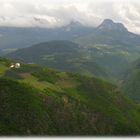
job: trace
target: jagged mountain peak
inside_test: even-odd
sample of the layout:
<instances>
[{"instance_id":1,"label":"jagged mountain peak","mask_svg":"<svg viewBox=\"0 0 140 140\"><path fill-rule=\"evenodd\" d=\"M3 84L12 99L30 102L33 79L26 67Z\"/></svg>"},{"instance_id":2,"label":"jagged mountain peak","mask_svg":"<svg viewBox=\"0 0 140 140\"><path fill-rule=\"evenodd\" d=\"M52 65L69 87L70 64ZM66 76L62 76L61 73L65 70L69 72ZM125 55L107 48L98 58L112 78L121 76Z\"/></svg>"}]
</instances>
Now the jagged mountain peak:
<instances>
[{"instance_id":1,"label":"jagged mountain peak","mask_svg":"<svg viewBox=\"0 0 140 140\"><path fill-rule=\"evenodd\" d=\"M115 30L123 32L127 32L128 31L126 27L121 23L117 23L110 19L106 19L96 28L99 30L104 30L102 31L106 30L110 31L111 29L111 31Z\"/></svg>"},{"instance_id":2,"label":"jagged mountain peak","mask_svg":"<svg viewBox=\"0 0 140 140\"><path fill-rule=\"evenodd\" d=\"M101 23L104 24L114 24L114 21L110 19L103 19L105 20Z\"/></svg>"}]
</instances>

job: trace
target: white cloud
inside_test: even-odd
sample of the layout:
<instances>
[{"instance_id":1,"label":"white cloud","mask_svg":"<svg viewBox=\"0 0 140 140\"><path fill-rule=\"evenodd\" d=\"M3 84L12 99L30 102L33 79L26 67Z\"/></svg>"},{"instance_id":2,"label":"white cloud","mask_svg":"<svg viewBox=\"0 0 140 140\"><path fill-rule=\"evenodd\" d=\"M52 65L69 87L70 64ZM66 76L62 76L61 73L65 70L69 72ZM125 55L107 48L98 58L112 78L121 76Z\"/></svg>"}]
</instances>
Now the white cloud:
<instances>
[{"instance_id":1,"label":"white cloud","mask_svg":"<svg viewBox=\"0 0 140 140\"><path fill-rule=\"evenodd\" d=\"M139 0L99 0L96 2L92 0L0 0L0 25L3 26L33 26L50 27L61 26L69 23L70 21L75 20L79 21L83 24L91 26L95 26L99 25L102 21L102 20L106 18L110 18L118 22L120 22L124 23L127 28L131 31L135 32L140 33L140 2L137 1Z\"/></svg>"}]
</instances>

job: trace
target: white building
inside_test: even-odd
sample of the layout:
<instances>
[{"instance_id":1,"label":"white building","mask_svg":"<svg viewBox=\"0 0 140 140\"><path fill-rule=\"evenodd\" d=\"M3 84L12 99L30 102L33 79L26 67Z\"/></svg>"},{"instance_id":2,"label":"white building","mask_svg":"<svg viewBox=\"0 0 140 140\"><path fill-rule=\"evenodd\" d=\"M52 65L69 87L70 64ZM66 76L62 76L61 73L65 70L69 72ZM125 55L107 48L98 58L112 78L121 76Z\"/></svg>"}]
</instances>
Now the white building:
<instances>
[{"instance_id":1,"label":"white building","mask_svg":"<svg viewBox=\"0 0 140 140\"><path fill-rule=\"evenodd\" d=\"M10 68L20 68L21 67L20 63L14 63L16 64L11 64Z\"/></svg>"},{"instance_id":2,"label":"white building","mask_svg":"<svg viewBox=\"0 0 140 140\"><path fill-rule=\"evenodd\" d=\"M14 68L14 64L11 64L10 68Z\"/></svg>"},{"instance_id":3,"label":"white building","mask_svg":"<svg viewBox=\"0 0 140 140\"><path fill-rule=\"evenodd\" d=\"M16 63L15 66L15 68L20 68L20 63Z\"/></svg>"}]
</instances>

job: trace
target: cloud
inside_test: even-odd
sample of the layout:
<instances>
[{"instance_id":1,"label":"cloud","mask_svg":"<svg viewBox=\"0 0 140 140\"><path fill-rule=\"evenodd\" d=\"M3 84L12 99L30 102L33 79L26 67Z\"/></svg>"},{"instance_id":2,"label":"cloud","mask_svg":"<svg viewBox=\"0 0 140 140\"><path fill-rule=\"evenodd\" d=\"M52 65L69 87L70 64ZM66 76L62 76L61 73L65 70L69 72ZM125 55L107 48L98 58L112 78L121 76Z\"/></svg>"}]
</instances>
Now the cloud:
<instances>
[{"instance_id":1,"label":"cloud","mask_svg":"<svg viewBox=\"0 0 140 140\"><path fill-rule=\"evenodd\" d=\"M85 25L90 26L95 26L99 25L102 21L102 20L106 18L110 18L117 22L121 22L131 31L135 32L140 33L140 3L136 0L99 0L95 2L96 1L90 0L85 0L81 2L81 0L28 0L0 0L0 26L24 26L28 27L32 26L49 27L56 27L68 24L71 21L78 21Z\"/></svg>"}]
</instances>

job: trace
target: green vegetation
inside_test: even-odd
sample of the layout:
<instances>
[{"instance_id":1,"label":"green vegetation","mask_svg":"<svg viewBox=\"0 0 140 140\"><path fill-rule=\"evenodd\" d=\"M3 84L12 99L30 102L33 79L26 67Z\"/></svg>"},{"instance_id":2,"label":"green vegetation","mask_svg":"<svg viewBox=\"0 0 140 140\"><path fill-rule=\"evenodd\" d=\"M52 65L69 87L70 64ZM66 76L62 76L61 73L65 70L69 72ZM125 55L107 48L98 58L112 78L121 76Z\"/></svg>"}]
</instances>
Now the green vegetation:
<instances>
[{"instance_id":1,"label":"green vegetation","mask_svg":"<svg viewBox=\"0 0 140 140\"><path fill-rule=\"evenodd\" d=\"M7 57L8 57L20 60L20 61L28 63L35 63L39 64L46 65L49 67L54 68L59 70L63 70L65 71L78 73L90 76L96 76L104 79L108 79L110 78L107 74L105 70L101 66L96 63L96 59L93 58L91 59L87 50L82 47L79 46L79 45L69 41L49 41L51 42L47 42L34 45L32 47L21 49L7 55Z\"/></svg>"},{"instance_id":2,"label":"green vegetation","mask_svg":"<svg viewBox=\"0 0 140 140\"><path fill-rule=\"evenodd\" d=\"M140 99L140 59L139 59L134 62L132 64L125 75L124 78L122 85L122 90L126 96L127 96L133 99L134 100L139 103Z\"/></svg>"},{"instance_id":3,"label":"green vegetation","mask_svg":"<svg viewBox=\"0 0 140 140\"><path fill-rule=\"evenodd\" d=\"M70 136L77 135L88 135L101 136L108 135L113 136L128 135L133 136L140 135L140 85L140 60L134 61L139 57L140 49L140 36L129 32L121 23L115 23L107 18L101 25L94 29L84 27L78 24L71 24L70 26L63 27L52 33L52 30L46 30L48 35L46 37L45 34L44 29L37 29L43 32L43 36L39 36L44 40L46 38L51 40L56 38L59 39L34 45L28 48L20 49L6 55L7 57L16 59L21 62L21 68L10 68L10 66L13 61L8 59L0 58L0 135L39 135L43 136L47 135L57 136L66 135ZM13 47L18 48L19 41L24 42L21 46L33 43L35 38L35 42L42 42L37 39L39 34L33 36L33 30L29 35L25 36L28 32L25 30L24 39L21 39L22 35L17 37ZM13 36L5 39L7 43L6 47L10 48L11 44L15 39L14 33ZM77 44L70 41L59 40L60 38L74 40ZM6 53L1 48L0 53ZM71 30L67 31L67 27L70 27ZM112 84L116 83L118 87ZM69 36L66 32L65 31L69 32ZM2 36L2 41L5 41ZM47 64L50 68L46 67ZM36 64L42 64L40 66ZM64 70L64 72L58 70ZM2 46L4 47L5 42Z\"/></svg>"},{"instance_id":4,"label":"green vegetation","mask_svg":"<svg viewBox=\"0 0 140 140\"><path fill-rule=\"evenodd\" d=\"M80 76L82 75L58 71L45 67L32 64L21 64L21 68L17 69L9 69L8 62L10 60L1 60L1 65L6 67L5 72L0 79L0 117L0 135L42 135L40 136L49 135L89 135L140 135L140 123L139 116L140 118L139 106L138 106L130 100L122 95L116 86L102 80L95 78L90 78L86 76Z\"/></svg>"},{"instance_id":5,"label":"green vegetation","mask_svg":"<svg viewBox=\"0 0 140 140\"><path fill-rule=\"evenodd\" d=\"M31 87L25 84L20 84L19 82L8 79L6 79L0 78L0 117L0 135L25 135L36 134L40 134L46 131L47 127L47 123L45 128L44 124L45 125L44 119L47 119L47 115L44 112L42 104L41 99L39 96L39 92L37 96L36 90Z\"/></svg>"},{"instance_id":6,"label":"green vegetation","mask_svg":"<svg viewBox=\"0 0 140 140\"><path fill-rule=\"evenodd\" d=\"M140 101L140 71L136 71L132 73L128 78L129 79L126 79L123 89L125 94L126 95L137 101Z\"/></svg>"},{"instance_id":7,"label":"green vegetation","mask_svg":"<svg viewBox=\"0 0 140 140\"><path fill-rule=\"evenodd\" d=\"M45 65L50 67L53 68L70 72L79 73L83 75L92 76L90 77L95 76L106 80L115 82L116 83L122 78L123 74L127 69L130 64L131 63L139 57L139 53L140 51L138 48L134 47L129 47L121 45L100 43L101 44L95 44L91 42L89 42L84 45L83 46L83 42L77 42L82 45L80 46L77 44L67 41L49 41L51 42L47 42L39 44L33 45L34 46L28 48L20 49L7 55L7 57L17 59L23 62L29 63L33 63Z\"/></svg>"}]
</instances>

